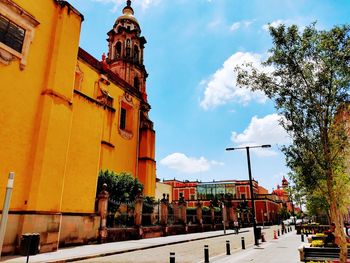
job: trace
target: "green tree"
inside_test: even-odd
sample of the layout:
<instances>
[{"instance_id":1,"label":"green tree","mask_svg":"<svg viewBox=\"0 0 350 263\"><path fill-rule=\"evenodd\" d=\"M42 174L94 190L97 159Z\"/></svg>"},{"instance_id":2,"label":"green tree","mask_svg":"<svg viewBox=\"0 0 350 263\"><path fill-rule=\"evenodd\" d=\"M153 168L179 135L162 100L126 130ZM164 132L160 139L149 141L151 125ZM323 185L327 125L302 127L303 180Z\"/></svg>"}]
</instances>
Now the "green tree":
<instances>
[{"instance_id":1,"label":"green tree","mask_svg":"<svg viewBox=\"0 0 350 263\"><path fill-rule=\"evenodd\" d=\"M282 206L278 211L278 215L281 221L282 220L289 219L290 217L290 213L288 211L286 206Z\"/></svg>"},{"instance_id":2,"label":"green tree","mask_svg":"<svg viewBox=\"0 0 350 263\"><path fill-rule=\"evenodd\" d=\"M102 186L105 182L107 185L107 191L109 192L109 196L112 201L111 204L118 202L127 202L125 201L131 202L135 201L135 198L142 193L143 189L143 184L138 181L138 179L133 177L132 174L123 172L116 174L115 172L107 170L104 171L100 170L98 178L97 189L96 196L102 191ZM111 210L116 207L112 205Z\"/></svg>"},{"instance_id":3,"label":"green tree","mask_svg":"<svg viewBox=\"0 0 350 263\"><path fill-rule=\"evenodd\" d=\"M154 197L146 196L145 196L143 200L143 207L142 212L148 214L152 214L154 210L154 205L155 207L156 202Z\"/></svg>"},{"instance_id":4,"label":"green tree","mask_svg":"<svg viewBox=\"0 0 350 263\"><path fill-rule=\"evenodd\" d=\"M235 210L236 210L236 212L241 214L242 218L241 218L243 221L247 219L248 221L249 219L249 215L252 215L252 209L249 207L248 202L247 200L243 200L245 201L241 201L237 206Z\"/></svg>"},{"instance_id":5,"label":"green tree","mask_svg":"<svg viewBox=\"0 0 350 263\"><path fill-rule=\"evenodd\" d=\"M312 216L326 216L330 222L329 209L329 204L325 196L318 192L314 192L313 195L311 195L307 198L306 205L307 210L309 215Z\"/></svg>"},{"instance_id":6,"label":"green tree","mask_svg":"<svg viewBox=\"0 0 350 263\"><path fill-rule=\"evenodd\" d=\"M349 25L337 26L328 31L315 29L315 22L300 33L297 26L293 25L287 28L283 25L269 28L273 43L269 58L262 64L267 67L265 71L260 71L251 65L245 67L237 68L238 73L237 82L241 87L247 87L253 90L261 90L270 98L274 100L276 108L282 116L281 124L290 135L292 139L292 144L283 148L288 165L295 173L298 178L299 184L309 192L319 191L323 193L329 205L329 212L331 220L336 224L336 236L341 246L340 262L346 262L347 253L346 238L343 229L343 220L342 213L349 204L349 177L346 165L349 147L348 132L343 113L348 111L350 75L350 54Z\"/></svg>"}]
</instances>

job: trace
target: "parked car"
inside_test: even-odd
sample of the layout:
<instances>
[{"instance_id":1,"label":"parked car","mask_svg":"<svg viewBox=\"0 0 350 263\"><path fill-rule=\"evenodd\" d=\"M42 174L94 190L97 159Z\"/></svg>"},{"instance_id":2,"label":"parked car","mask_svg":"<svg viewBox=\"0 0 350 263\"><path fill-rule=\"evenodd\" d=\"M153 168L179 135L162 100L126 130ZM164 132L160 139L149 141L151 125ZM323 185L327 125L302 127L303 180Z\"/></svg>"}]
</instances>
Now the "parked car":
<instances>
[{"instance_id":1,"label":"parked car","mask_svg":"<svg viewBox=\"0 0 350 263\"><path fill-rule=\"evenodd\" d=\"M293 224L294 225L297 219L295 216L291 216L289 219L292 225Z\"/></svg>"},{"instance_id":2,"label":"parked car","mask_svg":"<svg viewBox=\"0 0 350 263\"><path fill-rule=\"evenodd\" d=\"M289 226L291 223L289 219L285 219L287 220L283 220L283 222L285 226Z\"/></svg>"},{"instance_id":3,"label":"parked car","mask_svg":"<svg viewBox=\"0 0 350 263\"><path fill-rule=\"evenodd\" d=\"M308 218L306 217L302 219L303 221L303 223L308 223L312 221Z\"/></svg>"},{"instance_id":4,"label":"parked car","mask_svg":"<svg viewBox=\"0 0 350 263\"><path fill-rule=\"evenodd\" d=\"M303 221L302 219L296 219L296 225L300 225L304 222Z\"/></svg>"}]
</instances>

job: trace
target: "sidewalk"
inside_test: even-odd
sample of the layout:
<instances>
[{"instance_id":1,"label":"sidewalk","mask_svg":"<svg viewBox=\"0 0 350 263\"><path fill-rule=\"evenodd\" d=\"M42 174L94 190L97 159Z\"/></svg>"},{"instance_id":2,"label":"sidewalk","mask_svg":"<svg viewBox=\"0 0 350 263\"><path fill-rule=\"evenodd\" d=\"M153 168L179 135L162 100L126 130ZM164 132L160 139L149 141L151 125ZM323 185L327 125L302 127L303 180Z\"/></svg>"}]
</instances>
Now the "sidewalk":
<instances>
[{"instance_id":1,"label":"sidewalk","mask_svg":"<svg viewBox=\"0 0 350 263\"><path fill-rule=\"evenodd\" d=\"M230 255L221 255L216 257L210 258L210 263L234 263L255 262L282 263L296 263L301 262L299 256L298 247L302 244L300 236L295 234L295 231L294 231L281 236L276 240L272 240L266 243L262 243L259 247L251 246L245 250L241 250L237 252Z\"/></svg>"},{"instance_id":2,"label":"sidewalk","mask_svg":"<svg viewBox=\"0 0 350 263\"><path fill-rule=\"evenodd\" d=\"M168 236L164 237L134 240L109 243L79 246L70 248L62 248L57 251L30 256L29 262L33 263L46 262L68 262L92 258L102 256L112 255L139 250L164 246L209 238L219 237L224 235L223 229L219 231L214 231L181 235ZM12 256L8 257L2 257L1 262L14 262L19 263L26 262L26 257L20 256ZM236 232L232 230L227 230L225 235L232 235ZM242 228L240 232L246 232L250 230Z\"/></svg>"}]
</instances>

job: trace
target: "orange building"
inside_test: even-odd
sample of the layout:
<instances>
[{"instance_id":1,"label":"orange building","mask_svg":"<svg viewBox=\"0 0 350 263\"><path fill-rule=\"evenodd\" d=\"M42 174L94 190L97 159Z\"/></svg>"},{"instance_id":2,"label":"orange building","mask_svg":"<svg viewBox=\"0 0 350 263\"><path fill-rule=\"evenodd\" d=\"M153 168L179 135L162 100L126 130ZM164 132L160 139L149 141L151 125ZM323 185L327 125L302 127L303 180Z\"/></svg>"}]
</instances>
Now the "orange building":
<instances>
[{"instance_id":1,"label":"orange building","mask_svg":"<svg viewBox=\"0 0 350 263\"><path fill-rule=\"evenodd\" d=\"M145 186L144 195L154 196L156 180L155 143L155 133L152 122L148 116L150 106L147 101L146 82L147 74L143 61L143 54L146 41L141 34L140 26L129 1L107 34L108 38L108 55L98 60L79 47L80 31L84 16L66 1L48 0L27 1L23 0L0 0L0 78L1 82L0 97L0 119L1 123L0 136L1 149L0 154L0 204L3 200L7 181L7 174L11 171L15 172L14 185L11 201L9 219L2 253L13 253L19 246L20 238L23 233L34 232L40 233L41 252L56 250L60 244L64 245L89 242L97 239L101 219L95 212L95 204L97 177L100 170L108 169L117 172L129 172L139 179Z\"/></svg>"}]
</instances>

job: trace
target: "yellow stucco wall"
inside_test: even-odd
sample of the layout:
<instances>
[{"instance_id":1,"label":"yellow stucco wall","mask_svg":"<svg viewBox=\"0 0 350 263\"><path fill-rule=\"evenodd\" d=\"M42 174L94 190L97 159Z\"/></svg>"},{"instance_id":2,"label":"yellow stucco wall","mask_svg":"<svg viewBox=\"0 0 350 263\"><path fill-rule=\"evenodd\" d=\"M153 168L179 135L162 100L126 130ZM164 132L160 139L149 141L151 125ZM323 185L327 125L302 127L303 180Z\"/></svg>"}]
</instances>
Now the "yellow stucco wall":
<instances>
[{"instance_id":1,"label":"yellow stucco wall","mask_svg":"<svg viewBox=\"0 0 350 263\"><path fill-rule=\"evenodd\" d=\"M92 68L83 61L79 60L78 65L83 77L79 93L74 94L73 120L67 162L67 170L65 178L65 184L63 193L62 210L66 212L92 212L94 208L94 204L97 179L97 175L100 169L108 169L118 173L124 171L136 174L138 136L138 107L139 101L134 98L133 103L135 108L133 112L133 135L131 139L126 139L120 136L118 130L119 120L120 98L124 95L124 91L113 83L106 85L99 83L100 75ZM112 108L104 107L93 101L90 101L81 94L87 95L90 99L95 99L98 86L107 90L111 97L114 99ZM77 186L76 182L80 182Z\"/></svg>"},{"instance_id":2,"label":"yellow stucco wall","mask_svg":"<svg viewBox=\"0 0 350 263\"><path fill-rule=\"evenodd\" d=\"M114 81L107 85L100 82L101 76L98 70L85 61L78 59L79 41L82 20L80 14L67 5L61 6L52 0L39 0L35 1L15 0L14 2L35 18L40 24L35 27L35 34L30 46L25 68L21 70L19 58L14 59L8 66L0 62L0 78L1 82L0 97L1 101L0 110L0 146L0 198L3 198L9 170L15 172L14 188L11 201L11 210L26 211L93 213L98 170L107 169L117 172L127 171L137 176L141 171L148 194L155 195L155 162L140 164L138 160L139 145L139 116L140 98L131 94L132 121L131 137L126 138L121 135L119 129L119 118L121 101L125 98L125 90ZM97 102L100 87L106 90L113 99L113 105L107 108ZM74 91L77 66L82 74L81 85ZM145 142L153 152L147 151L154 159L154 136Z\"/></svg>"},{"instance_id":3,"label":"yellow stucco wall","mask_svg":"<svg viewBox=\"0 0 350 263\"><path fill-rule=\"evenodd\" d=\"M6 174L10 171L15 171L14 189L11 204L11 210L35 210L56 211L60 209L60 186L62 186L65 161L61 157L60 153L67 150L67 132L58 133L56 127L69 126L71 109L67 101L71 99L72 91L68 89L74 78L73 72L67 73L75 63L78 47L81 18L73 12L68 15L67 10L56 5L54 1L40 0L33 3L23 0L15 1L22 8L30 13L40 23L35 29L34 37L30 45L26 67L21 71L20 62L16 57L8 66L0 62L0 77L1 83L0 96L1 100L0 113L1 127L0 131L1 145L0 157L2 161L0 167L0 196L3 196L7 178Z\"/></svg>"}]
</instances>

